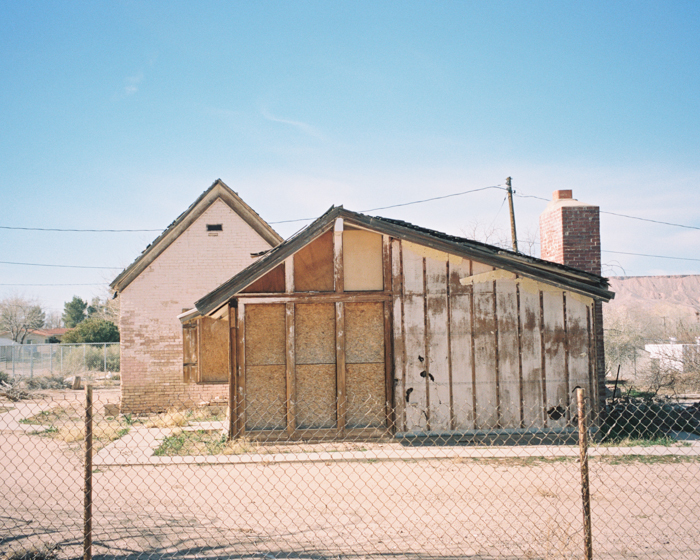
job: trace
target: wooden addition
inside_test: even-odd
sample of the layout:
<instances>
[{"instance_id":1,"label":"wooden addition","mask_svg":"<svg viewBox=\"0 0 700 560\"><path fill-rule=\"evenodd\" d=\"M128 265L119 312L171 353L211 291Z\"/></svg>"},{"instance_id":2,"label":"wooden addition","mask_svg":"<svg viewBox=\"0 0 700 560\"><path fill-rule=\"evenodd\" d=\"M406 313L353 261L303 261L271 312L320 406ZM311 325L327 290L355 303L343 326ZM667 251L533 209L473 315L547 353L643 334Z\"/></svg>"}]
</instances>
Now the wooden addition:
<instances>
[{"instance_id":1,"label":"wooden addition","mask_svg":"<svg viewBox=\"0 0 700 560\"><path fill-rule=\"evenodd\" d=\"M582 387L596 399L597 382L594 303L611 298L605 278L381 218L371 218L340 209L332 210L197 303L203 320L219 317L231 337L225 345L230 365L230 434L270 438L369 437L390 433L447 434L500 430L563 430L572 425L573 388ZM185 364L206 361L204 354L192 358L192 335L185 335Z\"/></svg>"}]
</instances>

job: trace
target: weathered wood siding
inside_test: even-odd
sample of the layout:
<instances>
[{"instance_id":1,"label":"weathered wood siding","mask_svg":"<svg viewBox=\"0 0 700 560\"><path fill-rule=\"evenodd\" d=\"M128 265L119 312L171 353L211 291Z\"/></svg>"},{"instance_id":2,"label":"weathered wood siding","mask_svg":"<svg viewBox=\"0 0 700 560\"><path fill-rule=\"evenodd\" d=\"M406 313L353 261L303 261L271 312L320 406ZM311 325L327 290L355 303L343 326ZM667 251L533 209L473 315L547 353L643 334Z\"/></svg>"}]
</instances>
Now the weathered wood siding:
<instances>
[{"instance_id":1,"label":"weathered wood siding","mask_svg":"<svg viewBox=\"0 0 700 560\"><path fill-rule=\"evenodd\" d=\"M404 241L393 240L392 244L394 380L397 431L436 432L470 430L564 428L572 419L570 392L578 385L590 389L593 373L590 339L592 299L518 276L510 272Z\"/></svg>"}]
</instances>

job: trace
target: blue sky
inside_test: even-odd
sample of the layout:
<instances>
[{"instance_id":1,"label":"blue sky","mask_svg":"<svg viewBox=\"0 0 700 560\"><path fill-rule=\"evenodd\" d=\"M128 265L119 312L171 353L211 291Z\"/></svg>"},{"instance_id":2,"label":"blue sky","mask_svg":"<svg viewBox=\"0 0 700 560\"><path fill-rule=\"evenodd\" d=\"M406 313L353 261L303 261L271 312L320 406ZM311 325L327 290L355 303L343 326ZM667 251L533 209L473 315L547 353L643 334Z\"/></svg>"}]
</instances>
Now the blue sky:
<instances>
[{"instance_id":1,"label":"blue sky","mask_svg":"<svg viewBox=\"0 0 700 560\"><path fill-rule=\"evenodd\" d=\"M608 211L700 227L700 3L691 2L52 2L44 0L0 3L0 226L62 228L163 229L217 178L221 178L269 222L318 216L332 204L363 210L501 184L511 175L516 193L550 198L553 189L572 188L575 197ZM121 268L131 262L158 233L51 233L0 229L0 261ZM488 191L376 213L461 235L491 233L491 242L508 235L508 216L502 190ZM0 285L0 297L20 293L58 311L73 296L107 295L104 287L120 270L50 268L0 264ZM602 215L602 249L700 260L700 231ZM700 261L651 258L604 252L605 273L635 275L700 273ZM519 237L535 239L538 216L547 202L534 198L515 197ZM304 223L275 225L287 237ZM35 286L31 284L96 284L88 286Z\"/></svg>"}]
</instances>

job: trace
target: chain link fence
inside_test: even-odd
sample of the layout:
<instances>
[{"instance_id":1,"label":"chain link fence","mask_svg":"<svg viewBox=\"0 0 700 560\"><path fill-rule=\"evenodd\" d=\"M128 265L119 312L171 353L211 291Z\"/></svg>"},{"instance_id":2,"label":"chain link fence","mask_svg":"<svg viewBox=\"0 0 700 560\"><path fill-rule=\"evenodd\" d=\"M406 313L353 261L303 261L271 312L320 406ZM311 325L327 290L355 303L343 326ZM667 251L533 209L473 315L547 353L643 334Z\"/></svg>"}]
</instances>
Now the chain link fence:
<instances>
[{"instance_id":1,"label":"chain link fence","mask_svg":"<svg viewBox=\"0 0 700 560\"><path fill-rule=\"evenodd\" d=\"M354 405L353 428L338 433L326 403L296 414L299 424L292 430L280 429L282 409L248 401L238 420L229 422L226 406L203 403L195 407L174 407L161 413L141 416L119 415L119 393L117 388L95 388L90 407L84 391L54 391L0 403L0 553L9 558L77 558L83 556L86 514L93 555L102 558L254 558L337 559L394 558L563 559L586 558L586 492L588 496L594 558L700 558L700 404L628 397L607 402L604 418L581 417L587 427L581 432L575 393L557 428L474 429L444 433L396 433L380 421L376 409L387 405L369 400ZM589 446L582 451L580 435L587 434ZM227 432L230 425L238 426L230 439ZM86 429L91 449L86 455Z\"/></svg>"},{"instance_id":2,"label":"chain link fence","mask_svg":"<svg viewBox=\"0 0 700 560\"><path fill-rule=\"evenodd\" d=\"M76 344L66 343L64 344L29 344L0 346L0 369L15 378L24 378L66 376L80 374L87 372L101 372L114 374L120 372L120 343L82 343Z\"/></svg>"}]
</instances>

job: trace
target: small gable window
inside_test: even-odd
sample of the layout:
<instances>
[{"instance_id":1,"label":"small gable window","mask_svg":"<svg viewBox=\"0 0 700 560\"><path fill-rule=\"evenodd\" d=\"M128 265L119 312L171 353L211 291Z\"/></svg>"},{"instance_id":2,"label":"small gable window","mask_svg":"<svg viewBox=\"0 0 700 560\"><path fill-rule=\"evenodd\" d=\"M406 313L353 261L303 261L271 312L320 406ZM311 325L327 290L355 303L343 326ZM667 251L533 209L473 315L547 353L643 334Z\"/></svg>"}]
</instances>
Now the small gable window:
<instances>
[{"instance_id":1,"label":"small gable window","mask_svg":"<svg viewBox=\"0 0 700 560\"><path fill-rule=\"evenodd\" d=\"M207 224L207 231L210 232L219 232L223 230L222 224Z\"/></svg>"}]
</instances>

